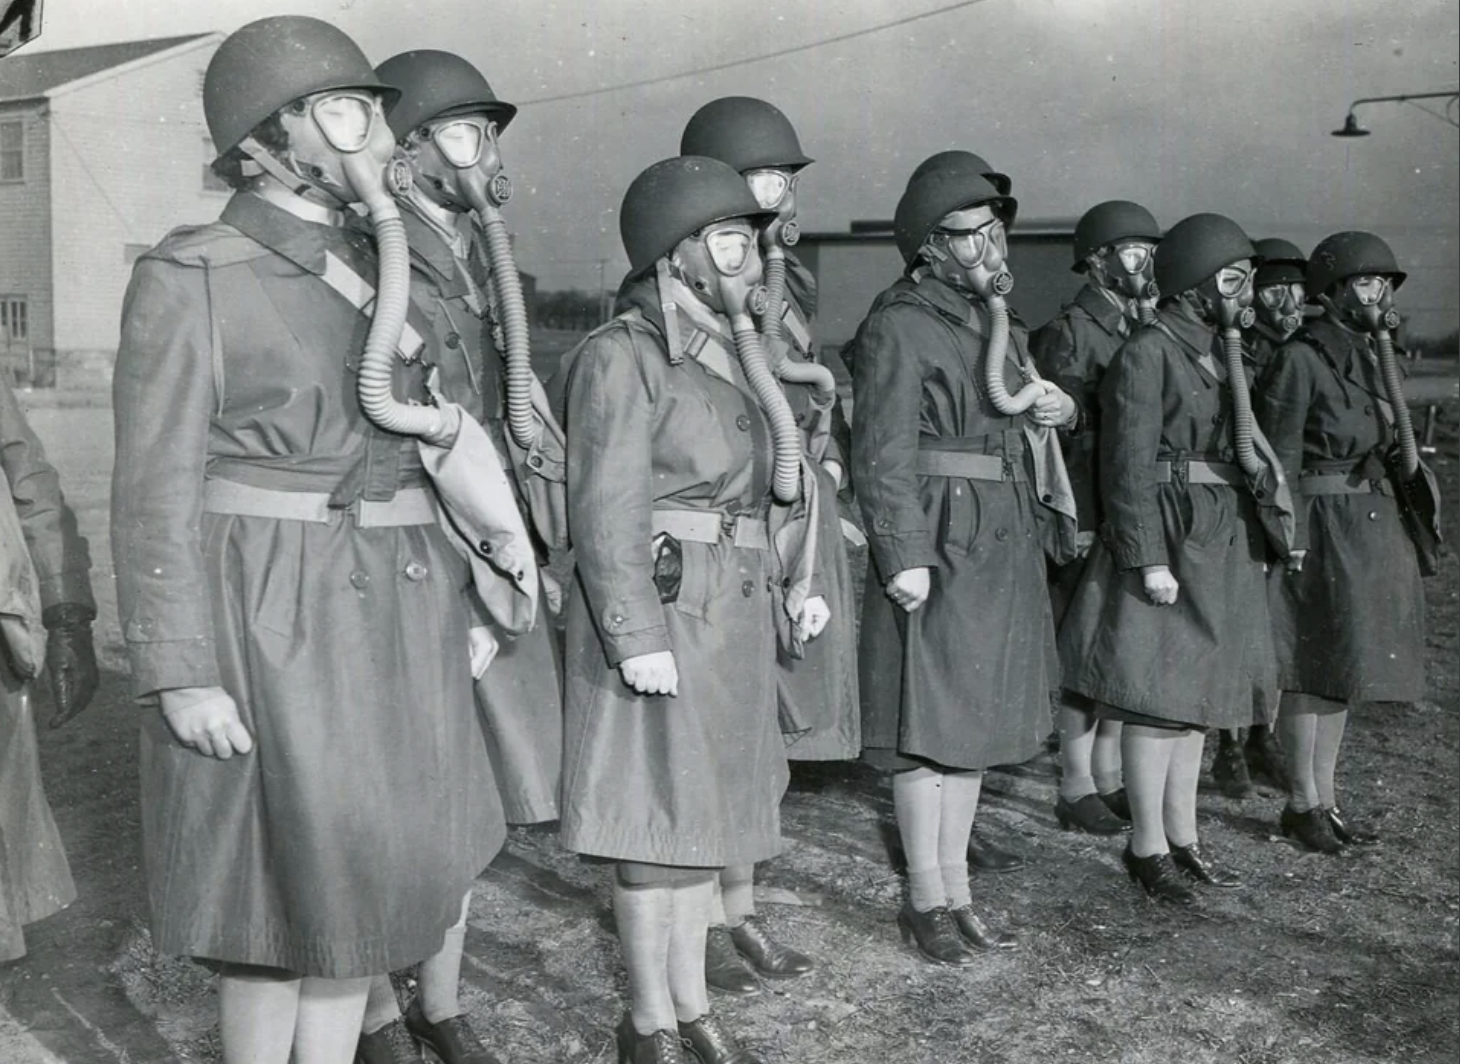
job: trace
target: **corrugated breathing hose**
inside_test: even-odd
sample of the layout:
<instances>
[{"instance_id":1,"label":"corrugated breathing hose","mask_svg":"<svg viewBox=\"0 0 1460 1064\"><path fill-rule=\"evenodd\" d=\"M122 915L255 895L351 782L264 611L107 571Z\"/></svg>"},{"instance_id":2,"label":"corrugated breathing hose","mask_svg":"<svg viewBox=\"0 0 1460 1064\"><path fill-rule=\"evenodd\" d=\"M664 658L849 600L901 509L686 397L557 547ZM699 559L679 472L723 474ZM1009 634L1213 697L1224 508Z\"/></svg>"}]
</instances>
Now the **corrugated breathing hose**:
<instances>
[{"instance_id":1,"label":"corrugated breathing hose","mask_svg":"<svg viewBox=\"0 0 1460 1064\"><path fill-rule=\"evenodd\" d=\"M748 382L769 422L772 434L774 455L773 472L773 492L778 502L789 503L798 498L800 487L801 453L801 435L793 413L786 398L769 367L763 344L752 315L760 301L765 298L765 288L758 287L750 293L745 306L729 314L738 357Z\"/></svg>"},{"instance_id":2,"label":"corrugated breathing hose","mask_svg":"<svg viewBox=\"0 0 1460 1064\"><path fill-rule=\"evenodd\" d=\"M1385 389L1393 410L1395 436L1400 454L1403 475L1406 480L1412 479L1419 470L1420 458L1410 413L1403 391L1402 377L1399 371L1391 330L1399 324L1398 314L1391 309L1384 316L1381 327L1372 331L1376 341L1378 362Z\"/></svg>"},{"instance_id":3,"label":"corrugated breathing hose","mask_svg":"<svg viewBox=\"0 0 1460 1064\"><path fill-rule=\"evenodd\" d=\"M1007 304L1004 297L1013 289L1013 277L1008 271L999 271L988 283L988 291L981 294L990 315L990 334L985 356L985 386L994 407L1005 416L1016 416L1024 413L1048 388L1045 382L1038 380L1030 381L1017 394L1010 396L1004 377L1009 338L1009 321Z\"/></svg>"},{"instance_id":4,"label":"corrugated breathing hose","mask_svg":"<svg viewBox=\"0 0 1460 1064\"><path fill-rule=\"evenodd\" d=\"M1250 308L1244 308L1241 317L1245 320L1243 325L1223 328L1221 336L1233 405L1233 438L1237 461L1244 474L1255 478L1265 472L1266 468L1257 453L1254 442L1255 424L1248 381L1245 374L1241 328L1250 326L1255 316Z\"/></svg>"},{"instance_id":5,"label":"corrugated breathing hose","mask_svg":"<svg viewBox=\"0 0 1460 1064\"><path fill-rule=\"evenodd\" d=\"M531 363L530 337L526 304L507 228L498 208L510 195L510 183L504 174L497 174L488 187L489 202L477 208L478 219L484 233L491 270L489 282L493 287L505 337L505 400L508 429L519 447L529 450L538 443L541 430L532 406L532 388L534 373Z\"/></svg>"}]
</instances>

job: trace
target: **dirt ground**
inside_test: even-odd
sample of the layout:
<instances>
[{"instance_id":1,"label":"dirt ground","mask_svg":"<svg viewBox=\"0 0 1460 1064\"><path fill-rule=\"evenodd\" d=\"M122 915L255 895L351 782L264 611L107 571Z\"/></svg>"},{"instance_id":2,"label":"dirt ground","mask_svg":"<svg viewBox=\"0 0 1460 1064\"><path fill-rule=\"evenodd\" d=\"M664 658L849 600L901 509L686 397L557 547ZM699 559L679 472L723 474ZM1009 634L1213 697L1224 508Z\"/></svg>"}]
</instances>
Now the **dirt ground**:
<instances>
[{"instance_id":1,"label":"dirt ground","mask_svg":"<svg viewBox=\"0 0 1460 1064\"><path fill-rule=\"evenodd\" d=\"M1244 890L1205 893L1190 911L1156 906L1131 886L1118 864L1121 843L1060 832L1052 816L1057 770L1051 755L988 776L979 823L984 834L1028 856L1024 871L974 879L975 902L1020 931L1023 947L960 972L933 968L901 945L893 921L903 888L886 845L893 834L890 793L875 775L854 765L798 766L784 806L785 855L762 867L760 907L774 933L817 957L816 972L748 999L714 1001L721 1019L755 1043L773 1064L974 1064L1437 1064L1460 1059L1460 763L1460 679L1457 674L1457 562L1453 553L1428 585L1430 697L1414 706L1369 706L1354 715L1339 780L1346 807L1383 831L1382 844L1335 859L1301 853L1277 835L1278 797L1232 802L1209 790L1202 798L1202 841L1247 873ZM110 412L79 399L40 397L31 412L93 544L105 681L92 709L41 744L49 793L82 895L69 910L29 929L30 956L0 970L0 1063L90 1064L218 1061L214 980L204 968L151 950L139 864L135 709L126 700L105 527L110 459ZM550 827L513 830L506 849L481 877L472 910L461 1000L487 1042L509 1064L613 1061L611 1034L625 996L603 872L561 851ZM1436 466L1447 494L1448 537L1455 542L1456 405L1445 403ZM1437 389L1453 395L1453 363Z\"/></svg>"}]
</instances>

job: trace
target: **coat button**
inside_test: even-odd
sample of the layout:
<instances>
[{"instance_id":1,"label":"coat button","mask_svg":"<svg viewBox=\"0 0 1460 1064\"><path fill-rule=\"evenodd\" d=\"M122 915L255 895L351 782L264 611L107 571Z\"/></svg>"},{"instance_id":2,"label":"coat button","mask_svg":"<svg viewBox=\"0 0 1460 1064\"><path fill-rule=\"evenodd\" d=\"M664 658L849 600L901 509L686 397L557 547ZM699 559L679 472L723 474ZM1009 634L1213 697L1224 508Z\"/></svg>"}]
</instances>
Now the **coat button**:
<instances>
[{"instance_id":1,"label":"coat button","mask_svg":"<svg viewBox=\"0 0 1460 1064\"><path fill-rule=\"evenodd\" d=\"M1363 409L1363 413L1366 415L1373 415L1373 409L1372 405L1366 405Z\"/></svg>"},{"instance_id":2,"label":"coat button","mask_svg":"<svg viewBox=\"0 0 1460 1064\"><path fill-rule=\"evenodd\" d=\"M455 349L461 347L461 338L459 334L453 331L447 334L444 341L448 348Z\"/></svg>"},{"instance_id":3,"label":"coat button","mask_svg":"<svg viewBox=\"0 0 1460 1064\"><path fill-rule=\"evenodd\" d=\"M750 580L745 580L742 584L741 588L743 596L749 598L754 594L755 588L754 582Z\"/></svg>"},{"instance_id":4,"label":"coat button","mask_svg":"<svg viewBox=\"0 0 1460 1064\"><path fill-rule=\"evenodd\" d=\"M492 556L494 549L492 543L486 540L482 540L479 544L480 553L486 556Z\"/></svg>"},{"instance_id":5,"label":"coat button","mask_svg":"<svg viewBox=\"0 0 1460 1064\"><path fill-rule=\"evenodd\" d=\"M542 455L537 453L533 453L528 456L526 460L528 465L534 469L541 469L544 464L544 459Z\"/></svg>"},{"instance_id":6,"label":"coat button","mask_svg":"<svg viewBox=\"0 0 1460 1064\"><path fill-rule=\"evenodd\" d=\"M1041 495L1041 499L1044 504L1049 505L1053 503L1054 499L1053 495L1047 492Z\"/></svg>"},{"instance_id":7,"label":"coat button","mask_svg":"<svg viewBox=\"0 0 1460 1064\"><path fill-rule=\"evenodd\" d=\"M736 425L739 430L744 432L748 432L751 426L751 421L748 415L742 414L736 417Z\"/></svg>"},{"instance_id":8,"label":"coat button","mask_svg":"<svg viewBox=\"0 0 1460 1064\"><path fill-rule=\"evenodd\" d=\"M996 530L995 535L996 540L1003 542L1008 538L1008 529L1000 527Z\"/></svg>"},{"instance_id":9,"label":"coat button","mask_svg":"<svg viewBox=\"0 0 1460 1064\"><path fill-rule=\"evenodd\" d=\"M621 614L613 614L608 620L608 627L613 628L618 628L622 626L625 620L624 616Z\"/></svg>"},{"instance_id":10,"label":"coat button","mask_svg":"<svg viewBox=\"0 0 1460 1064\"><path fill-rule=\"evenodd\" d=\"M1378 515L1376 511L1369 511L1368 516L1369 521L1378 521Z\"/></svg>"},{"instance_id":11,"label":"coat button","mask_svg":"<svg viewBox=\"0 0 1460 1064\"><path fill-rule=\"evenodd\" d=\"M368 573L362 570L356 570L350 574L349 580L352 586L359 590L364 590L370 585L370 577Z\"/></svg>"},{"instance_id":12,"label":"coat button","mask_svg":"<svg viewBox=\"0 0 1460 1064\"><path fill-rule=\"evenodd\" d=\"M418 582L426 578L429 574L429 570L427 566L421 563L413 561L407 564L404 571L406 578L414 582Z\"/></svg>"}]
</instances>

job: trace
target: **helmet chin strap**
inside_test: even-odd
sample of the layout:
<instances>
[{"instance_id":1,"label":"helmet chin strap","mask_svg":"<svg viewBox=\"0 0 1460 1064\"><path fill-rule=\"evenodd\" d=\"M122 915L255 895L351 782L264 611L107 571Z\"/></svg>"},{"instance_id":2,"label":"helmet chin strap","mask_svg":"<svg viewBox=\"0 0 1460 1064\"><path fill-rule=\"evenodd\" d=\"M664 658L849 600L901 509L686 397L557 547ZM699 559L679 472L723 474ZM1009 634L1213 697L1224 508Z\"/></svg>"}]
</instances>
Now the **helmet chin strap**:
<instances>
[{"instance_id":1,"label":"helmet chin strap","mask_svg":"<svg viewBox=\"0 0 1460 1064\"><path fill-rule=\"evenodd\" d=\"M292 168L250 136L243 139L238 146L248 159L243 169L247 177L265 173L277 180L289 194L314 206L332 210L348 205L349 197L332 185L305 175ZM317 199L311 199L310 193L327 196L333 204L320 204Z\"/></svg>"}]
</instances>

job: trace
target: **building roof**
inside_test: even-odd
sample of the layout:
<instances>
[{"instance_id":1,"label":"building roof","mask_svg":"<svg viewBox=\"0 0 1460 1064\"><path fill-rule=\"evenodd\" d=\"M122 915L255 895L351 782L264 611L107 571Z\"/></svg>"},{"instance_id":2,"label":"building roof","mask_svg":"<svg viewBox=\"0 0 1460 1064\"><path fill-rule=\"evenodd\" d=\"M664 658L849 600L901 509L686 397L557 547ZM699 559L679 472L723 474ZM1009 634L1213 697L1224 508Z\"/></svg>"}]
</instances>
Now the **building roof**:
<instances>
[{"instance_id":1,"label":"building roof","mask_svg":"<svg viewBox=\"0 0 1460 1064\"><path fill-rule=\"evenodd\" d=\"M31 53L25 51L7 56L0 64L0 100L30 99L40 97L60 86L167 50L210 34L190 34L181 36Z\"/></svg>"}]
</instances>

